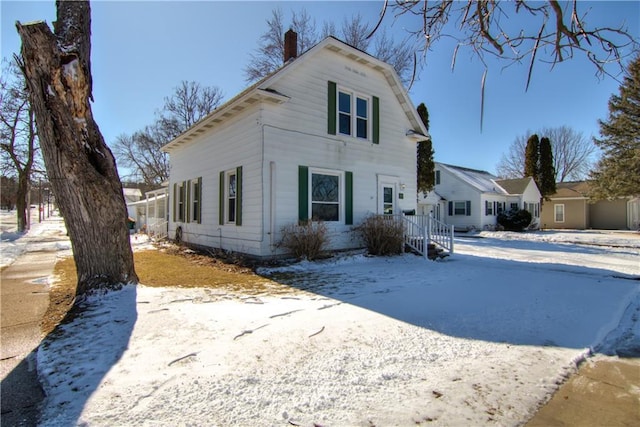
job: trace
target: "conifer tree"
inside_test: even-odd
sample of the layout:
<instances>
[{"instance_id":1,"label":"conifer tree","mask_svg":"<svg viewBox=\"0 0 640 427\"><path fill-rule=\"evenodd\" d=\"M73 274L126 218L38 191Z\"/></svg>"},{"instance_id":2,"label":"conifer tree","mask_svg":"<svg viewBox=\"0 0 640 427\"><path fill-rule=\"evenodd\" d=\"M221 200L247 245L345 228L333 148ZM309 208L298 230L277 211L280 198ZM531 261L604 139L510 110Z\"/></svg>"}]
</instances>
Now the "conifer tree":
<instances>
[{"instance_id":1,"label":"conifer tree","mask_svg":"<svg viewBox=\"0 0 640 427\"><path fill-rule=\"evenodd\" d=\"M551 143L548 137L544 137L540 140L539 151L539 162L538 179L537 184L542 195L544 198L556 192L555 174L553 154Z\"/></svg>"},{"instance_id":2,"label":"conifer tree","mask_svg":"<svg viewBox=\"0 0 640 427\"><path fill-rule=\"evenodd\" d=\"M417 153L417 189L425 194L434 188L435 182L435 176L434 153L431 138L418 142ZM417 108L418 113L428 132L429 129L429 117L427 108L423 102Z\"/></svg>"},{"instance_id":3,"label":"conifer tree","mask_svg":"<svg viewBox=\"0 0 640 427\"><path fill-rule=\"evenodd\" d=\"M612 95L608 102L609 116L606 121L599 121L601 139L594 139L595 144L604 152L596 168L591 174L591 198L600 199L640 195L640 53L629 63L618 95Z\"/></svg>"},{"instance_id":4,"label":"conifer tree","mask_svg":"<svg viewBox=\"0 0 640 427\"><path fill-rule=\"evenodd\" d=\"M539 167L539 139L537 134L532 134L529 138L526 145L525 152L525 158L523 176L526 177L533 177L537 184L538 183Z\"/></svg>"}]
</instances>

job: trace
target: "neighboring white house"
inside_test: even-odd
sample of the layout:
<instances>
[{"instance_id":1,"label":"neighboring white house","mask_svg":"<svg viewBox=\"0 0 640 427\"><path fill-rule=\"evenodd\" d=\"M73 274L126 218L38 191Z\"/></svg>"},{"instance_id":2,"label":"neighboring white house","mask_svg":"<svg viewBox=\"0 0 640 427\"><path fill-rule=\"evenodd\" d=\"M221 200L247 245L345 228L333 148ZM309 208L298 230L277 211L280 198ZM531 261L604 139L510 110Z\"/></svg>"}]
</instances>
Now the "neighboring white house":
<instances>
[{"instance_id":1,"label":"neighboring white house","mask_svg":"<svg viewBox=\"0 0 640 427\"><path fill-rule=\"evenodd\" d=\"M168 209L167 210L168 199L168 188L165 186L159 189L146 192L144 199L127 203L127 209L129 213L129 217L135 221L135 229L139 231L144 231L156 237L167 237Z\"/></svg>"},{"instance_id":2,"label":"neighboring white house","mask_svg":"<svg viewBox=\"0 0 640 427\"><path fill-rule=\"evenodd\" d=\"M479 229L493 228L497 223L497 216L500 212L514 208L528 210L532 215L532 224L538 225L540 220L540 207L541 195L532 177L503 180L487 172L435 162L435 185L434 190L426 195L420 194L418 202L418 214L433 215L436 219L455 226L456 230Z\"/></svg>"},{"instance_id":3,"label":"neighboring white house","mask_svg":"<svg viewBox=\"0 0 640 427\"><path fill-rule=\"evenodd\" d=\"M171 155L169 236L191 244L233 251L260 257L269 257L285 253L278 247L282 226L312 219L321 219L329 228L331 249L347 249L362 246L354 237L352 228L370 214L395 213L416 209L416 143L428 134L393 67L332 37L328 37L297 58L294 51L280 69L253 85L218 108L162 149ZM290 52L295 41L286 43L285 51Z\"/></svg>"},{"instance_id":4,"label":"neighboring white house","mask_svg":"<svg viewBox=\"0 0 640 427\"><path fill-rule=\"evenodd\" d=\"M138 220L138 212L135 206L136 202L140 201L142 194L141 190L137 188L123 188L123 193L125 201L127 207L128 217L135 222L139 221Z\"/></svg>"}]
</instances>

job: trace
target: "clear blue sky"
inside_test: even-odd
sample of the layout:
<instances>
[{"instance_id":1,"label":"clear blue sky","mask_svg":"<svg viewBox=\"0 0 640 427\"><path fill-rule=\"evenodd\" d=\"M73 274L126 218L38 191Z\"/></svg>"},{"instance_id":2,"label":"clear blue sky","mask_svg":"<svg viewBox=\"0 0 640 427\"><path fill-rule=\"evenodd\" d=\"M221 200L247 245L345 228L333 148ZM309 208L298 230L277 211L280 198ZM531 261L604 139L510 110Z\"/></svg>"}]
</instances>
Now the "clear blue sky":
<instances>
[{"instance_id":1,"label":"clear blue sky","mask_svg":"<svg viewBox=\"0 0 640 427\"><path fill-rule=\"evenodd\" d=\"M373 25L377 20L382 2L311 2L123 1L93 1L92 6L92 64L94 95L93 113L107 142L111 144L120 133L130 134L153 122L155 111L162 107L164 97L170 95L181 80L193 80L205 85L220 87L228 100L247 86L243 72L274 8L280 6L288 20L291 10L299 11L303 7L316 18L318 30L324 21L334 21L338 28L344 18L359 13ZM598 133L597 120L606 118L608 98L618 91L619 83L610 78L597 79L594 66L581 56L555 67L540 63L536 65L529 91L525 92L527 64L511 66L503 70L501 64L491 61L486 83L485 113L482 132L480 128L480 88L484 66L467 51L459 53L454 72L450 69L453 46L446 42L436 45L410 94L415 106L424 101L430 112L430 127L437 161L494 172L496 165L515 138L530 129L567 125L589 137ZM55 1L4 1L0 2L1 26L1 57L8 58L20 50L20 42L14 27L16 21L46 20L49 24L55 20ZM581 11L588 12L588 23L615 27L625 23L630 33L640 39L640 1L585 1L580 3ZM406 36L405 28L416 22L408 20L395 23L390 19L385 21L391 34L398 39Z\"/></svg>"}]
</instances>

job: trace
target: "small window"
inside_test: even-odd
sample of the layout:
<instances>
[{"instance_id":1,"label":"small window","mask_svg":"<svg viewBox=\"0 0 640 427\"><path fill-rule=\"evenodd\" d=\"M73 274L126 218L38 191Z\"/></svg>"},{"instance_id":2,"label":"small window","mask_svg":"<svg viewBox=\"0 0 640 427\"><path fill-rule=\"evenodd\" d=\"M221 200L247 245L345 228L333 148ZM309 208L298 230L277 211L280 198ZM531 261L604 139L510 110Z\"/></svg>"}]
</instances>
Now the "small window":
<instances>
[{"instance_id":1,"label":"small window","mask_svg":"<svg viewBox=\"0 0 640 427\"><path fill-rule=\"evenodd\" d=\"M236 217L237 178L236 172L232 171L227 173L226 199L227 209L226 221L229 223L235 223Z\"/></svg>"},{"instance_id":2,"label":"small window","mask_svg":"<svg viewBox=\"0 0 640 427\"><path fill-rule=\"evenodd\" d=\"M185 217L184 212L185 214L185 188L183 183L177 184L177 194L176 198L178 210L177 208L177 216L176 220L180 222L184 222Z\"/></svg>"},{"instance_id":3,"label":"small window","mask_svg":"<svg viewBox=\"0 0 640 427\"><path fill-rule=\"evenodd\" d=\"M383 214L386 215L391 215L394 213L393 210L393 187L385 187L387 186L383 187Z\"/></svg>"},{"instance_id":4,"label":"small window","mask_svg":"<svg viewBox=\"0 0 640 427\"><path fill-rule=\"evenodd\" d=\"M510 209L515 211L519 209L519 207L518 203L511 203L510 205Z\"/></svg>"},{"instance_id":5,"label":"small window","mask_svg":"<svg viewBox=\"0 0 640 427\"><path fill-rule=\"evenodd\" d=\"M339 174L311 173L311 216L312 220L319 220L329 222L340 221L340 178Z\"/></svg>"},{"instance_id":6,"label":"small window","mask_svg":"<svg viewBox=\"0 0 640 427\"><path fill-rule=\"evenodd\" d=\"M440 183L440 170L436 170L435 173L435 185L439 185Z\"/></svg>"},{"instance_id":7,"label":"small window","mask_svg":"<svg viewBox=\"0 0 640 427\"><path fill-rule=\"evenodd\" d=\"M352 135L351 126L352 117L351 110L351 94L344 92L340 91L338 98L339 131L340 134L348 135Z\"/></svg>"},{"instance_id":8,"label":"small window","mask_svg":"<svg viewBox=\"0 0 640 427\"><path fill-rule=\"evenodd\" d=\"M356 136L359 138L368 139L368 100L363 98L358 97L356 101Z\"/></svg>"},{"instance_id":9,"label":"small window","mask_svg":"<svg viewBox=\"0 0 640 427\"><path fill-rule=\"evenodd\" d=\"M466 215L466 203L463 201L458 201L454 202L454 215Z\"/></svg>"},{"instance_id":10,"label":"small window","mask_svg":"<svg viewBox=\"0 0 640 427\"><path fill-rule=\"evenodd\" d=\"M493 203L489 201L485 201L485 215L489 216L493 216L494 214Z\"/></svg>"},{"instance_id":11,"label":"small window","mask_svg":"<svg viewBox=\"0 0 640 427\"><path fill-rule=\"evenodd\" d=\"M565 208L564 204L558 204L554 205L554 221L558 223L563 223L565 220L565 213L564 208Z\"/></svg>"},{"instance_id":12,"label":"small window","mask_svg":"<svg viewBox=\"0 0 640 427\"><path fill-rule=\"evenodd\" d=\"M193 222L200 222L201 210L201 179L196 179L191 181L191 211L190 215Z\"/></svg>"}]
</instances>

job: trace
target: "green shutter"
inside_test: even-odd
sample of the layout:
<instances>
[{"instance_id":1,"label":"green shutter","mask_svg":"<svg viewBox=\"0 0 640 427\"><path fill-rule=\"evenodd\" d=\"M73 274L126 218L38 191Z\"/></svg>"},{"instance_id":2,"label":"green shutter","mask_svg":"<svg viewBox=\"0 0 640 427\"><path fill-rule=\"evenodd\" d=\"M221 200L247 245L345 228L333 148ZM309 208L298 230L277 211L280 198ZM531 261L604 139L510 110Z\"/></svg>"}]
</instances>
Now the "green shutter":
<instances>
[{"instance_id":1,"label":"green shutter","mask_svg":"<svg viewBox=\"0 0 640 427\"><path fill-rule=\"evenodd\" d=\"M186 188L185 191L185 201L184 208L185 218L185 222L189 223L191 219L190 214L190 207L192 195L191 194L191 182L189 181L185 181Z\"/></svg>"},{"instance_id":2,"label":"green shutter","mask_svg":"<svg viewBox=\"0 0 640 427\"><path fill-rule=\"evenodd\" d=\"M177 212L177 204L178 196L177 187L177 183L174 183L173 190L173 214L172 216L173 222L177 222L176 214Z\"/></svg>"},{"instance_id":3,"label":"green shutter","mask_svg":"<svg viewBox=\"0 0 640 427\"><path fill-rule=\"evenodd\" d=\"M242 166L236 168L236 219L235 223L237 227L242 225L242 187L243 179L242 170Z\"/></svg>"},{"instance_id":4,"label":"green shutter","mask_svg":"<svg viewBox=\"0 0 640 427\"><path fill-rule=\"evenodd\" d=\"M453 203L454 202L450 201L448 203L448 214L449 216L453 216Z\"/></svg>"},{"instance_id":5,"label":"green shutter","mask_svg":"<svg viewBox=\"0 0 640 427\"><path fill-rule=\"evenodd\" d=\"M471 216L471 201L466 201L466 214L467 216Z\"/></svg>"},{"instance_id":6,"label":"green shutter","mask_svg":"<svg viewBox=\"0 0 640 427\"><path fill-rule=\"evenodd\" d=\"M379 98L374 96L373 99L373 113L372 111L373 116L372 118L373 134L372 136L374 144L379 144L380 129L379 122Z\"/></svg>"},{"instance_id":7,"label":"green shutter","mask_svg":"<svg viewBox=\"0 0 640 427\"><path fill-rule=\"evenodd\" d=\"M299 166L299 193L298 197L299 201L299 220L303 222L309 220L308 203L309 192L308 183L309 185L308 167L304 166Z\"/></svg>"},{"instance_id":8,"label":"green shutter","mask_svg":"<svg viewBox=\"0 0 640 427\"><path fill-rule=\"evenodd\" d=\"M345 174L345 225L353 225L353 173L348 171Z\"/></svg>"},{"instance_id":9,"label":"green shutter","mask_svg":"<svg viewBox=\"0 0 640 427\"><path fill-rule=\"evenodd\" d=\"M328 118L328 133L336 136L336 103L337 87L336 82L328 81L328 106L327 110Z\"/></svg>"},{"instance_id":10,"label":"green shutter","mask_svg":"<svg viewBox=\"0 0 640 427\"><path fill-rule=\"evenodd\" d=\"M200 224L202 223L202 193L203 195L202 186L202 177L198 177L198 191L197 198L198 202L197 223Z\"/></svg>"},{"instance_id":11,"label":"green shutter","mask_svg":"<svg viewBox=\"0 0 640 427\"><path fill-rule=\"evenodd\" d=\"M222 170L219 174L219 225L224 225L224 200L225 180L225 174Z\"/></svg>"}]
</instances>

